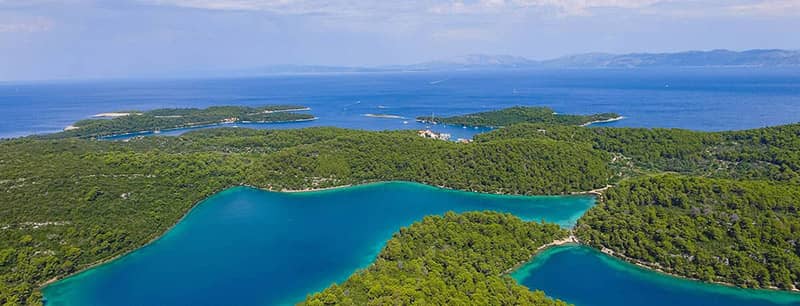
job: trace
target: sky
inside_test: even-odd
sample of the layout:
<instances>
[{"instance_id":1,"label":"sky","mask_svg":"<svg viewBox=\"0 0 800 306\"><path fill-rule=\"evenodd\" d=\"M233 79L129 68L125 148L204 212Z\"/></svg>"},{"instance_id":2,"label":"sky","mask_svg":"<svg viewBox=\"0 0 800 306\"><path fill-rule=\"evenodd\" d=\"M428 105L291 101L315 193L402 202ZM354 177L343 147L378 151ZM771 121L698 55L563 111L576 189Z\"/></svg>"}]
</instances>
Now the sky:
<instances>
[{"instance_id":1,"label":"sky","mask_svg":"<svg viewBox=\"0 0 800 306\"><path fill-rule=\"evenodd\" d=\"M461 1L425 0L115 0L0 0L0 80L30 80L158 76L204 71L220 71L261 67L280 64L358 66L409 64L470 54L504 54L540 59L590 52L620 53L723 49L739 50L761 48L800 49L800 0L483 0Z\"/></svg>"}]
</instances>

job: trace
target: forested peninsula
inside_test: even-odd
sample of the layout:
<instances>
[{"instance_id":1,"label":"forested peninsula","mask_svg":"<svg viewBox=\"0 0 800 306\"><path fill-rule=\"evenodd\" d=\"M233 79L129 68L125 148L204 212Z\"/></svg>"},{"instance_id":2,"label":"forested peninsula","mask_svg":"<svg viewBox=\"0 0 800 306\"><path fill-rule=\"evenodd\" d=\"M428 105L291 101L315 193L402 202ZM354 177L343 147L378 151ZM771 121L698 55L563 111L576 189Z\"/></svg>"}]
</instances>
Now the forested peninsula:
<instances>
[{"instance_id":1,"label":"forested peninsula","mask_svg":"<svg viewBox=\"0 0 800 306\"><path fill-rule=\"evenodd\" d=\"M558 114L553 109L546 107L531 107L518 106L500 110L490 111L464 115L459 116L445 117L423 116L417 117L418 121L429 123L482 127L501 127L519 123L539 123L555 125L587 125L592 123L612 121L622 119L621 115L614 113L606 113L587 115Z\"/></svg>"},{"instance_id":2,"label":"forested peninsula","mask_svg":"<svg viewBox=\"0 0 800 306\"><path fill-rule=\"evenodd\" d=\"M518 263L529 259L544 245L567 236L568 232L556 225L525 222L511 215L492 212L469 212L461 214L448 213L443 216L431 216L406 228L401 229L387 244L370 267L353 275L341 285L334 285L321 292L308 297L303 304L310 306L333 305L530 305L567 306L564 302L550 299L541 291L532 292L503 273Z\"/></svg>"},{"instance_id":3,"label":"forested peninsula","mask_svg":"<svg viewBox=\"0 0 800 306\"><path fill-rule=\"evenodd\" d=\"M370 132L335 128L311 128L296 130L258 130L223 128L196 131L173 137L143 137L124 142L100 141L68 132L0 141L0 229L0 302L11 304L40 304L40 285L139 247L162 234L199 201L223 189L244 184L271 190L302 190L390 180L404 180L457 189L506 194L569 194L611 186L573 231L582 241L616 256L682 276L752 287L789 289L798 286L797 262L800 255L800 222L797 218L797 189L800 179L800 124L731 132L701 132L673 129L587 128L580 123L509 123L504 127L476 137L474 143L459 143L422 138L413 131ZM543 240L509 242L518 232L482 232L483 218L536 232L548 226L519 224L510 217L447 216L442 219L428 219L396 235L393 241L403 242L403 262L422 261L441 255L422 253L414 248L449 240L444 236L414 245L409 232L437 232L436 228L458 217L470 221L455 233L500 238L497 247L516 252L511 258L488 250L470 266L462 266L464 272L492 283L479 286L505 286L515 294L485 298L492 302L539 298L501 277L498 284L489 271L504 271L508 264L541 245ZM370 284L382 284L395 276L414 277L415 271L390 268L395 250L390 241L374 265L344 283L309 298L308 304L346 299L337 291L345 287L355 294ZM380 294L350 296L354 303L384 299L413 284L395 283ZM442 278L450 299L459 300L465 291L481 288L462 288ZM456 254L460 245L448 242Z\"/></svg>"},{"instance_id":4,"label":"forested peninsula","mask_svg":"<svg viewBox=\"0 0 800 306\"><path fill-rule=\"evenodd\" d=\"M215 106L204 109L188 108L157 109L145 112L139 111L122 111L110 113L99 114L92 118L79 121L66 128L63 132L40 136L46 138L82 137L86 138L174 129L204 126L225 123L269 123L299 121L313 120L314 116L308 114L295 112L309 110L309 107L293 105L269 105L260 107L228 106Z\"/></svg>"}]
</instances>

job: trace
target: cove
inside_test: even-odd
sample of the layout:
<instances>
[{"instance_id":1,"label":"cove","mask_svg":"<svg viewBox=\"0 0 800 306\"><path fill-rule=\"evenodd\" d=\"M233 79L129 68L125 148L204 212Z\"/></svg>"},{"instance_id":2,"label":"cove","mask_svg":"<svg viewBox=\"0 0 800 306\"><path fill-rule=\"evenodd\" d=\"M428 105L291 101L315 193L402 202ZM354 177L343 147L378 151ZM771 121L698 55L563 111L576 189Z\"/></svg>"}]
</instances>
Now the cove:
<instances>
[{"instance_id":1,"label":"cove","mask_svg":"<svg viewBox=\"0 0 800 306\"><path fill-rule=\"evenodd\" d=\"M512 277L527 288L544 290L551 297L557 298L579 306L638 305L659 306L663 305L700 306L722 306L735 305L740 306L800 305L800 294L777 291L745 289L684 279L645 269L604 254L590 247L577 245L568 245L547 249L538 255L529 263L512 273Z\"/></svg>"},{"instance_id":2,"label":"cove","mask_svg":"<svg viewBox=\"0 0 800 306\"><path fill-rule=\"evenodd\" d=\"M587 196L551 196L531 197L491 195L442 189L425 185L403 182L387 182L331 190L297 193L270 192L244 187L227 189L201 202L178 224L153 243L117 259L47 286L43 290L47 305L268 305L291 304L303 300L306 295L321 290L335 282L341 282L358 269L367 267L393 233L427 215L480 210L493 210L511 213L526 220L544 220L570 227L594 202L594 198Z\"/></svg>"}]
</instances>

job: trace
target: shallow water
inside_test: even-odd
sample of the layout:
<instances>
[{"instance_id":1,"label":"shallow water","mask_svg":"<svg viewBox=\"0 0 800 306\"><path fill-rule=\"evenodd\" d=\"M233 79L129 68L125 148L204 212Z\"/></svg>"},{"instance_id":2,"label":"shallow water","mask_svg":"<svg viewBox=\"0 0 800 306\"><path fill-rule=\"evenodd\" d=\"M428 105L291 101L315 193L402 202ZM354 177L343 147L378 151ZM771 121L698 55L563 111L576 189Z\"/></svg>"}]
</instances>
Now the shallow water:
<instances>
[{"instance_id":1,"label":"shallow water","mask_svg":"<svg viewBox=\"0 0 800 306\"><path fill-rule=\"evenodd\" d=\"M647 270L609 256L585 246L571 245L547 249L535 257L531 262L511 274L519 283L532 289L540 289L550 296L581 306L641 305L656 306L667 305L696 306L733 306L800 305L800 294L776 291L743 289L689 280Z\"/></svg>"},{"instance_id":2,"label":"shallow water","mask_svg":"<svg viewBox=\"0 0 800 306\"><path fill-rule=\"evenodd\" d=\"M271 305L298 302L308 294L323 289L332 283L342 281L358 269L367 267L394 232L428 215L454 211L494 210L511 213L527 220L544 220L569 226L594 203L594 198L569 196L530 197L489 195L440 189L424 185L401 182L391 182L308 193L276 193L241 187L226 190L202 202L182 221L157 241L124 257L46 287L43 292L49 305Z\"/></svg>"}]
</instances>

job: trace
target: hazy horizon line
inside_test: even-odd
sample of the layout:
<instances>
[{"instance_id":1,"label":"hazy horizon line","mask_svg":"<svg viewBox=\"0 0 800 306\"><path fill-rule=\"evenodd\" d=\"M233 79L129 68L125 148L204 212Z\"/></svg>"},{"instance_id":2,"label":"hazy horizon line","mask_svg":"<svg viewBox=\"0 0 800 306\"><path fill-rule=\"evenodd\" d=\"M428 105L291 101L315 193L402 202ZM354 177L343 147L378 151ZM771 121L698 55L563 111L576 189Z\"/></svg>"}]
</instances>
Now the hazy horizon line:
<instances>
[{"instance_id":1,"label":"hazy horizon line","mask_svg":"<svg viewBox=\"0 0 800 306\"><path fill-rule=\"evenodd\" d=\"M129 75L101 76L67 77L39 79L0 79L0 85L22 83L77 82L108 80L106 81L147 80L235 78L300 75L328 75L339 74L421 72L436 72L436 70L413 70L407 71L397 70L397 68L441 62L462 57L478 56L497 57L511 57L541 63L572 57L584 55L608 55L613 56L636 55L669 55L689 53L705 53L719 51L724 51L738 53L757 51L773 51L796 52L800 53L800 49L766 48L748 48L744 49L715 48L711 49L689 49L678 51L612 52L591 51L576 53L570 53L554 57L534 58L521 55L497 53L469 53L455 56L434 58L427 60L408 63L393 63L373 65L319 64L314 63L308 64L296 63L262 64L216 69L203 69L179 71L133 74ZM262 71L262 75L236 75L236 73L244 73L248 70L254 70L279 67L295 67L345 69L361 69L363 70L343 71L274 72ZM573 67L570 69L643 69L644 67L625 68L601 67L587 67L577 68ZM556 67L537 67L540 69L565 69ZM694 68L712 68L715 66L694 66ZM717 68L727 67L734 68L742 66L717 66ZM676 66L673 68L693 68L686 66ZM229 73L229 75L223 75L219 73ZM536 67L526 67L532 69L536 69ZM665 67L653 67L661 69Z\"/></svg>"}]
</instances>

